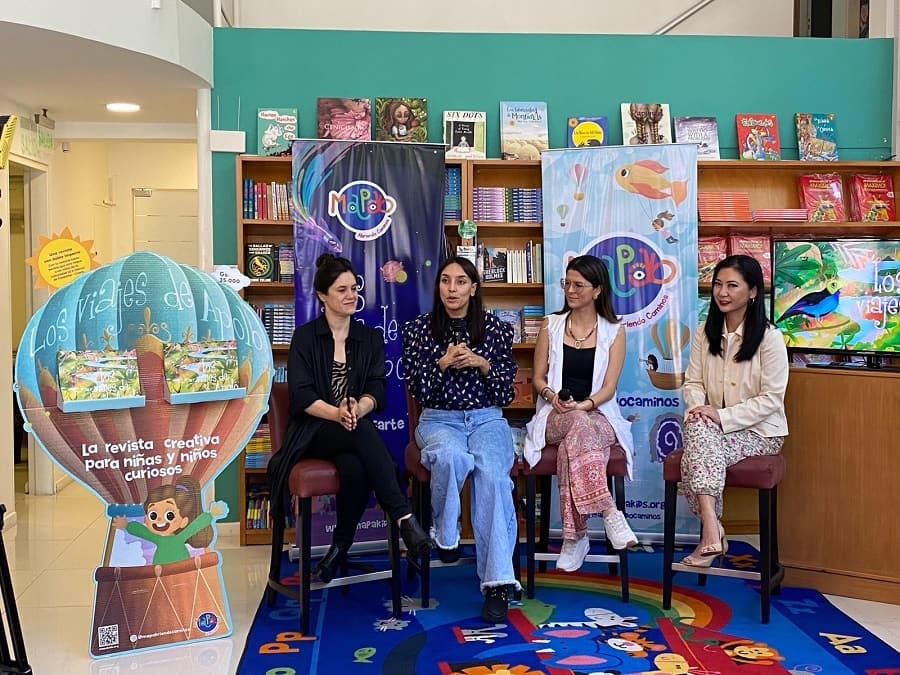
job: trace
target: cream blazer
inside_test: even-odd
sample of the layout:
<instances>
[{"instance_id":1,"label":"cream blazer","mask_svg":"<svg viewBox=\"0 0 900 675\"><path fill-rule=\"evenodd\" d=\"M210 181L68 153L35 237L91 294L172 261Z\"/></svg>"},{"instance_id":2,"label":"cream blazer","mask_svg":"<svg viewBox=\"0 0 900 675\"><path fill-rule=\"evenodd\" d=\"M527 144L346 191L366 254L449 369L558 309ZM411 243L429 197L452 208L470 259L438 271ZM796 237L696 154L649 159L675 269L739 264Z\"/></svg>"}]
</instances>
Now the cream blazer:
<instances>
[{"instance_id":1,"label":"cream blazer","mask_svg":"<svg viewBox=\"0 0 900 675\"><path fill-rule=\"evenodd\" d=\"M743 342L743 322L734 333L726 333L722 336L724 358L710 355L703 324L698 328L694 337L683 389L686 411L706 403L718 408L723 431L732 432L745 429L753 431L763 437L776 437L789 435L784 406L784 397L788 379L788 358L783 336L777 328L769 326L756 354L748 361L736 362L734 358Z\"/></svg>"},{"instance_id":2,"label":"cream blazer","mask_svg":"<svg viewBox=\"0 0 900 675\"><path fill-rule=\"evenodd\" d=\"M548 316L549 359L547 381L552 390L558 391L562 385L563 345L566 318L568 314L562 315L552 314ZM536 405L536 414L526 426L527 432L523 456L532 468L540 460L545 441L547 419L553 406L538 395ZM597 336L591 391L596 392L601 388L608 366L609 350L621 324L613 324L598 315L596 332ZM603 403L597 408L607 419L615 432L616 438L625 452L628 478L632 478L633 452L634 445L631 430L631 423L621 415L615 393L611 399Z\"/></svg>"}]
</instances>

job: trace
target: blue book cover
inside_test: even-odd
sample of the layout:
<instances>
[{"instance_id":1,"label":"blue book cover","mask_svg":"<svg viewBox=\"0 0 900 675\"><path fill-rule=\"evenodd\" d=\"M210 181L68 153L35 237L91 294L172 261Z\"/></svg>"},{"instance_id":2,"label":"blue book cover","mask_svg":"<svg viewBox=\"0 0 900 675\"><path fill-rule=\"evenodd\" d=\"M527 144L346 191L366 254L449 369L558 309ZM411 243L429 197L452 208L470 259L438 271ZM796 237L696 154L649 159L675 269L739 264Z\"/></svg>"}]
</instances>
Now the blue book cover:
<instances>
[{"instance_id":1,"label":"blue book cover","mask_svg":"<svg viewBox=\"0 0 900 675\"><path fill-rule=\"evenodd\" d=\"M567 125L567 147L587 147L608 145L608 124L606 116L577 116L568 118Z\"/></svg>"},{"instance_id":2,"label":"blue book cover","mask_svg":"<svg viewBox=\"0 0 900 675\"><path fill-rule=\"evenodd\" d=\"M795 117L797 133L799 159L803 161L835 161L839 160L835 117L834 113L796 113Z\"/></svg>"},{"instance_id":3,"label":"blue book cover","mask_svg":"<svg viewBox=\"0 0 900 675\"><path fill-rule=\"evenodd\" d=\"M500 132L501 158L512 160L539 160L541 151L549 149L547 102L518 102L500 101Z\"/></svg>"}]
</instances>

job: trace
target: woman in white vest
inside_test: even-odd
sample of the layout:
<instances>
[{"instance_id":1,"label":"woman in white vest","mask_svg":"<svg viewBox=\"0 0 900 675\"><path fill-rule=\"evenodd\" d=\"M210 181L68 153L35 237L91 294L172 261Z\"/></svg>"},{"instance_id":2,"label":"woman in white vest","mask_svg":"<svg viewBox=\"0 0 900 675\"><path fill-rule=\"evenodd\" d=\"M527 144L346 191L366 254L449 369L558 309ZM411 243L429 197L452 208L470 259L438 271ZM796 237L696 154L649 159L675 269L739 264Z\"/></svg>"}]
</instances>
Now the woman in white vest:
<instances>
[{"instance_id":1,"label":"woman in white vest","mask_svg":"<svg viewBox=\"0 0 900 675\"><path fill-rule=\"evenodd\" d=\"M607 486L606 470L611 446L618 442L626 452L628 475L631 479L633 443L629 422L621 415L615 395L625 356L625 331L613 309L608 269L596 256L585 255L570 260L561 283L566 295L563 308L545 319L537 340L534 357L533 384L539 395L534 417L527 426L525 457L531 467L536 465L546 444L558 444L557 468L563 535L563 544L556 569L573 572L581 567L590 547L587 531L588 516L603 515L606 537L617 550L638 542L622 512L617 509Z\"/></svg>"}]
</instances>

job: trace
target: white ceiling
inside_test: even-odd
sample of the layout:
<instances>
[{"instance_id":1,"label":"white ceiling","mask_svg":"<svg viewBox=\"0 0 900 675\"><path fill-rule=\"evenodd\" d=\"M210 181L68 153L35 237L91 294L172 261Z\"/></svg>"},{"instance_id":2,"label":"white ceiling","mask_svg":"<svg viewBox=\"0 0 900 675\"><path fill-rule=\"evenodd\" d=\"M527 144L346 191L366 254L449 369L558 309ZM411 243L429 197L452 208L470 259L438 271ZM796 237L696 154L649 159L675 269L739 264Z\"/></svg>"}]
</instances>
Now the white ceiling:
<instances>
[{"instance_id":1,"label":"white ceiling","mask_svg":"<svg viewBox=\"0 0 900 675\"><path fill-rule=\"evenodd\" d=\"M186 69L165 61L131 51L69 35L0 21L0 63L4 64L0 78L0 96L38 111L47 107L49 117L58 122L152 123L196 123L196 89L207 86L203 80ZM126 115L107 112L104 104L114 101L126 101L141 104L141 111Z\"/></svg>"}]
</instances>

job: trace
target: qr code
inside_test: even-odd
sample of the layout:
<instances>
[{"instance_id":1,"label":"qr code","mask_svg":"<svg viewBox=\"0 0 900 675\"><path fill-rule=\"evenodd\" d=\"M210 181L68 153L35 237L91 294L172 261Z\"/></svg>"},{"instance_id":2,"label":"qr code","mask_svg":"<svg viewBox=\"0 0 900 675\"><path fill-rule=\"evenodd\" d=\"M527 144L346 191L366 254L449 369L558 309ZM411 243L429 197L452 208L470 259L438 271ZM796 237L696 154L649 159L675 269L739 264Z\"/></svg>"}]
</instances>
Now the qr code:
<instances>
[{"instance_id":1,"label":"qr code","mask_svg":"<svg viewBox=\"0 0 900 675\"><path fill-rule=\"evenodd\" d=\"M119 628L117 624L98 627L98 643L99 649L105 649L114 648L119 646Z\"/></svg>"}]
</instances>

